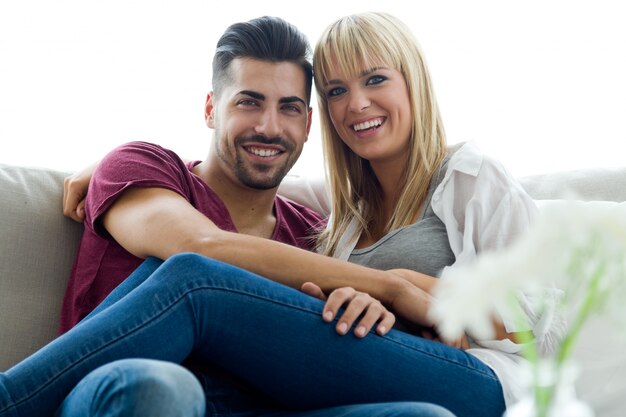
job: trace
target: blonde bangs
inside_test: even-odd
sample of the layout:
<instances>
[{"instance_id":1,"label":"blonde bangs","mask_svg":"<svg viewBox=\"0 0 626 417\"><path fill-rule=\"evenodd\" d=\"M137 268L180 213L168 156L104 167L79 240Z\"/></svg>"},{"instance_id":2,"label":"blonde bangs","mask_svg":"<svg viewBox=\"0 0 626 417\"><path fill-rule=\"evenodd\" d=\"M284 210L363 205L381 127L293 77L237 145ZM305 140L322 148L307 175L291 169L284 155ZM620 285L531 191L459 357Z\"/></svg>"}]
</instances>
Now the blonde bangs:
<instances>
[{"instance_id":1,"label":"blonde bangs","mask_svg":"<svg viewBox=\"0 0 626 417\"><path fill-rule=\"evenodd\" d=\"M399 59L404 53L387 33L382 33L373 20L380 16L364 14L362 15L348 16L336 22L323 33L316 46L313 59L314 67L314 78L318 94L324 97L324 88L328 81L338 72L349 78L360 77L364 68L387 67L402 71L402 65Z\"/></svg>"}]
</instances>

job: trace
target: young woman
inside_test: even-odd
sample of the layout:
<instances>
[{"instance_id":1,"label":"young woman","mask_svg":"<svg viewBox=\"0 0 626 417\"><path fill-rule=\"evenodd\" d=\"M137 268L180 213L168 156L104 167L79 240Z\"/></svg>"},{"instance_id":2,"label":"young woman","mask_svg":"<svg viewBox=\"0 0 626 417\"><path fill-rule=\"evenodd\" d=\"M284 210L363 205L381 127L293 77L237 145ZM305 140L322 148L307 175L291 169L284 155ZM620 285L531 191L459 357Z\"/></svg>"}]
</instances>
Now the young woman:
<instances>
[{"instance_id":1,"label":"young woman","mask_svg":"<svg viewBox=\"0 0 626 417\"><path fill-rule=\"evenodd\" d=\"M471 349L463 350L412 334L413 325L428 323L428 317L399 303L387 306L400 315L402 328L361 338L341 337L318 317L349 300L342 288L331 294L326 308L320 300L235 267L192 254L180 254L163 262L150 258L95 313L36 354L0 376L0 415L26 415L45 406L54 410L80 380L101 365L132 357L181 362L187 358L215 365L251 385L286 409L311 409L349 404L396 401L419 401L441 405L459 416L501 416L506 404L515 400L519 391L514 376L522 360L513 332L531 330L544 351L552 351L560 336L560 322L538 316L523 299L519 300L528 314L529 328L517 329L505 320L494 322L498 338L483 342L470 339ZM429 292L446 269L472 260L481 252L506 245L527 228L535 212L533 202L499 164L483 156L470 144L448 149L425 63L409 30L398 20L383 13L368 13L339 19L324 32L314 53L315 81L320 98L324 143L329 171L333 210L327 230L320 237L320 249L326 254L376 268L393 270L421 290ZM321 291L314 281L305 286L307 293L319 296ZM297 256L298 250L290 248L287 256ZM422 272L409 275L404 269Z\"/></svg>"}]
</instances>

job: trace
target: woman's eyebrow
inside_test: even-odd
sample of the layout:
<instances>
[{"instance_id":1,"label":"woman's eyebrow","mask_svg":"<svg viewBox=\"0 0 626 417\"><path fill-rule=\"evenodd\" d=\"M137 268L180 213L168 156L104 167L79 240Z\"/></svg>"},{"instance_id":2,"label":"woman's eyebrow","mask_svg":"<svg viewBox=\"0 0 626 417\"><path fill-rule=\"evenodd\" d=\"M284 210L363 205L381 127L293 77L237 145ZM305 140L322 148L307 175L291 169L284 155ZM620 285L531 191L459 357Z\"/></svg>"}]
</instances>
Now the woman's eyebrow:
<instances>
[{"instance_id":1,"label":"woman's eyebrow","mask_svg":"<svg viewBox=\"0 0 626 417\"><path fill-rule=\"evenodd\" d=\"M370 74L379 70L385 70L390 68L379 66L377 67L373 67L362 71L359 76L361 77L366 76ZM324 87L325 87L332 84L333 85L340 84L343 82L339 79L331 79L333 80L328 80L324 83Z\"/></svg>"},{"instance_id":2,"label":"woman's eyebrow","mask_svg":"<svg viewBox=\"0 0 626 417\"><path fill-rule=\"evenodd\" d=\"M361 72L361 76L366 76L370 74L379 70L381 70L388 69L388 68L380 66L376 67L373 67L365 70Z\"/></svg>"}]
</instances>

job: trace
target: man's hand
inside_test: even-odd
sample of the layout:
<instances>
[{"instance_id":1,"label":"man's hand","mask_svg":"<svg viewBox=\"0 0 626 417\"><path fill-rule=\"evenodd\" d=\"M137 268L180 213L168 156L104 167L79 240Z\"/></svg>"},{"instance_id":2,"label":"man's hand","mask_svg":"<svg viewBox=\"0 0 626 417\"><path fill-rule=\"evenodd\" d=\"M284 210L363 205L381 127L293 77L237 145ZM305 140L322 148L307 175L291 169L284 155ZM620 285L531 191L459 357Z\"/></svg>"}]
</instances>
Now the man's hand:
<instances>
[{"instance_id":1,"label":"man's hand","mask_svg":"<svg viewBox=\"0 0 626 417\"><path fill-rule=\"evenodd\" d=\"M326 302L323 312L323 320L330 323L337 315L341 306L345 309L337 321L336 330L340 335L345 335L354 323L358 321L354 331L355 337L364 338L375 325L377 334L382 335L386 334L393 326L395 322L395 316L379 301L366 293L358 291L350 287L343 287L335 290L327 297L318 285L310 282L305 282L300 289L307 294L320 299Z\"/></svg>"},{"instance_id":2,"label":"man's hand","mask_svg":"<svg viewBox=\"0 0 626 417\"><path fill-rule=\"evenodd\" d=\"M85 203L85 199L87 192L89 183L97 164L93 164L69 176L64 179L63 200L63 214L78 222L83 223L85 215L84 209Z\"/></svg>"}]
</instances>

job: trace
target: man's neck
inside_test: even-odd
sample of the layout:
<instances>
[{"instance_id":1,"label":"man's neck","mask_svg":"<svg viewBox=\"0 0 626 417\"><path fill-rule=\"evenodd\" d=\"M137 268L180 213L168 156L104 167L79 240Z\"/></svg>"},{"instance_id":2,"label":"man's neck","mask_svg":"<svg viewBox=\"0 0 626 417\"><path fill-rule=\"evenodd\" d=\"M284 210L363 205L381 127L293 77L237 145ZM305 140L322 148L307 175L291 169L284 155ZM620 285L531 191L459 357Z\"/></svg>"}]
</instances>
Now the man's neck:
<instances>
[{"instance_id":1,"label":"man's neck","mask_svg":"<svg viewBox=\"0 0 626 417\"><path fill-rule=\"evenodd\" d=\"M217 165L205 160L194 167L193 172L201 178L220 198L226 207L237 230L241 233L270 238L273 233L276 221L274 210L274 205L277 189L260 190L249 187L224 173Z\"/></svg>"}]
</instances>

